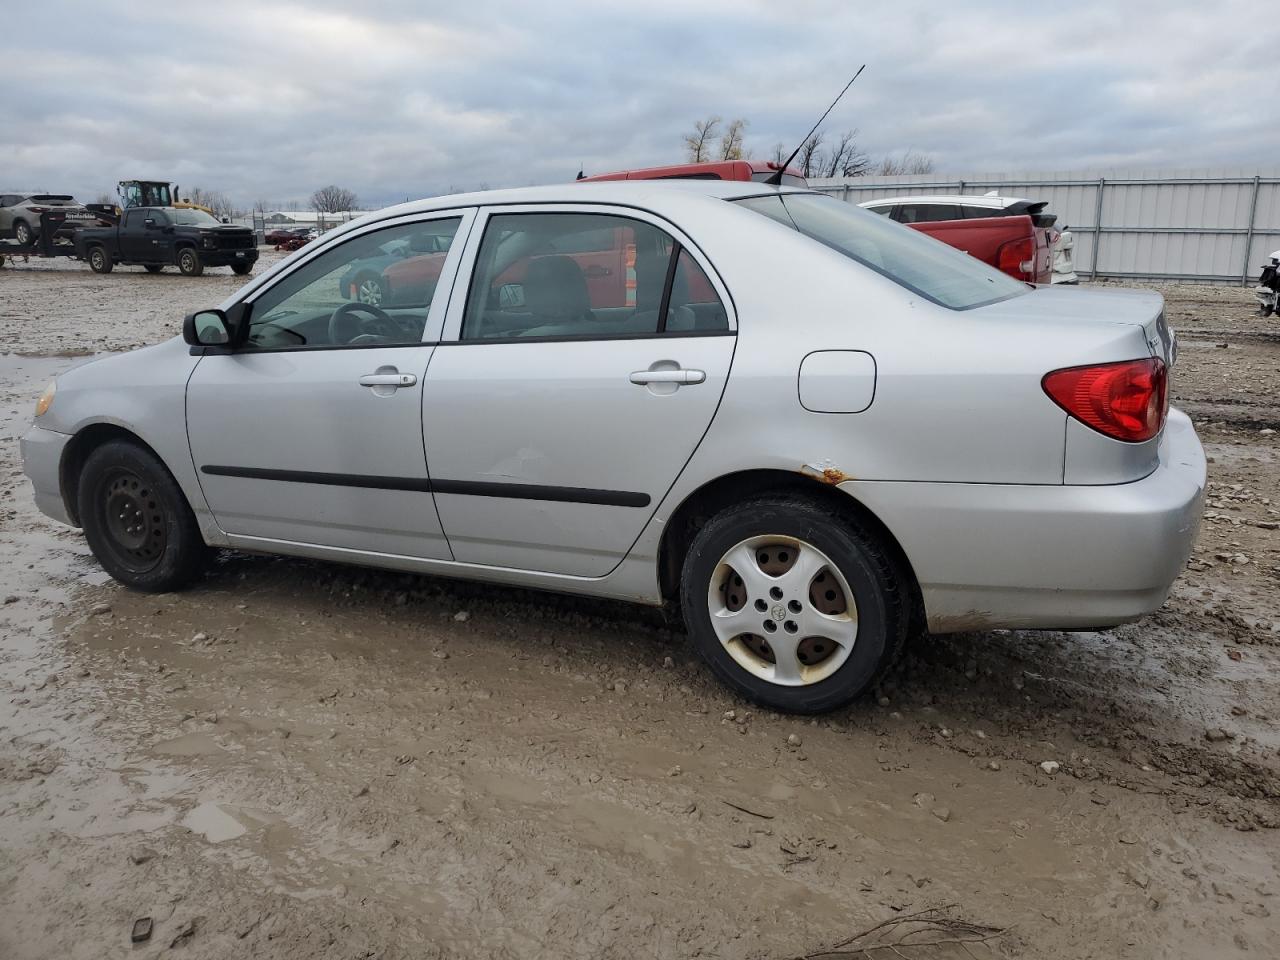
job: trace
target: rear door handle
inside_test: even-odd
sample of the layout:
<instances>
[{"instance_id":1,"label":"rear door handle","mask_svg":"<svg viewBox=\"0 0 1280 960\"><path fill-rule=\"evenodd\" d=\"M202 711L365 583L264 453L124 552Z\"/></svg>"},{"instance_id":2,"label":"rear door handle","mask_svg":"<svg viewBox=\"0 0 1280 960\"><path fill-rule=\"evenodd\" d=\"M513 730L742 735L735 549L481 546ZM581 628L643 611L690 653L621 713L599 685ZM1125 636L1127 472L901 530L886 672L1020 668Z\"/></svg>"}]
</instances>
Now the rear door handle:
<instances>
[{"instance_id":1,"label":"rear door handle","mask_svg":"<svg viewBox=\"0 0 1280 960\"><path fill-rule=\"evenodd\" d=\"M637 371L630 374L630 382L639 385L644 385L656 383L670 383L688 385L703 383L706 379L705 371L693 369L661 369Z\"/></svg>"},{"instance_id":2,"label":"rear door handle","mask_svg":"<svg viewBox=\"0 0 1280 960\"><path fill-rule=\"evenodd\" d=\"M415 385L417 381L416 375L409 373L377 373L362 375L358 381L360 385L370 387L382 386L407 387Z\"/></svg>"}]
</instances>

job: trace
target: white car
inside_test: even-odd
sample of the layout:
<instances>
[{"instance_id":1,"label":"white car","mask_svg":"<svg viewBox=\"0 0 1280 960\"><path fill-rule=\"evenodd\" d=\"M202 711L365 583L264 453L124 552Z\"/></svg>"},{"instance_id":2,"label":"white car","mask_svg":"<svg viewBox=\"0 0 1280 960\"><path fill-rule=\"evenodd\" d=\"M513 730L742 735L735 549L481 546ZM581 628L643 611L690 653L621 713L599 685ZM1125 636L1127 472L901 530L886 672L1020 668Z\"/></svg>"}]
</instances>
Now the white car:
<instances>
[{"instance_id":1,"label":"white car","mask_svg":"<svg viewBox=\"0 0 1280 960\"><path fill-rule=\"evenodd\" d=\"M981 219L1000 216L1029 215L1037 227L1051 227L1057 218L1043 213L1048 201L1034 201L1023 198L999 196L993 192L981 196L963 195L927 195L881 198L864 202L858 205L872 212L903 223L919 223L966 219Z\"/></svg>"},{"instance_id":2,"label":"white car","mask_svg":"<svg viewBox=\"0 0 1280 960\"><path fill-rule=\"evenodd\" d=\"M182 339L88 363L60 376L41 397L21 451L40 509L83 530L97 559L126 586L167 591L197 580L209 546L293 555L682 607L692 641L721 679L760 703L801 713L832 709L866 689L915 623L938 632L995 628L1102 628L1157 610L1190 552L1201 514L1206 461L1188 417L1167 407L1167 374L1175 349L1158 294L1032 288L911 230L824 195L756 183L631 181L564 185L435 198L382 210L337 229L253 280L219 307L188 316ZM397 261L403 279L386 307L346 299L337 281L356 263L396 240L448 251Z\"/></svg>"}]
</instances>

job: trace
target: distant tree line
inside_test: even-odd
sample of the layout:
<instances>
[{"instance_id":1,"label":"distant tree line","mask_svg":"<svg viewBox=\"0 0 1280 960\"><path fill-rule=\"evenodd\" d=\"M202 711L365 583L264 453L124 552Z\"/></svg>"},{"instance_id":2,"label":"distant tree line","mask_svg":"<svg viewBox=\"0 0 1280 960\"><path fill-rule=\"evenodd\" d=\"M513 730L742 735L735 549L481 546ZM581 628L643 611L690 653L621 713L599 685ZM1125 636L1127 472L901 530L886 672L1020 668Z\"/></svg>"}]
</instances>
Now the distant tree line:
<instances>
[{"instance_id":1,"label":"distant tree line","mask_svg":"<svg viewBox=\"0 0 1280 960\"><path fill-rule=\"evenodd\" d=\"M886 155L876 161L858 146L858 129L850 129L828 140L823 132L816 132L804 142L793 163L805 177L922 174L934 172L933 159L909 149L900 156ZM751 158L743 145L748 121L742 118L733 119L722 127L723 120L718 114L694 121L693 132L683 135L687 162L698 163ZM779 141L772 148L769 159L778 165L786 161L792 150Z\"/></svg>"}]
</instances>

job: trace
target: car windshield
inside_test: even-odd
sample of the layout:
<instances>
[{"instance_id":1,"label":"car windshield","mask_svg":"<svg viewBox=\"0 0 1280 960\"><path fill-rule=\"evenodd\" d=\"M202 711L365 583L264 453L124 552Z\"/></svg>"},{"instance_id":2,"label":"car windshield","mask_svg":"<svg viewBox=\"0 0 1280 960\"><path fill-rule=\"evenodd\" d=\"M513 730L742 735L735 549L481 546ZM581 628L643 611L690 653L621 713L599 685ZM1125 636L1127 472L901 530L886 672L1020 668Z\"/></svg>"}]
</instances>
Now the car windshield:
<instances>
[{"instance_id":1,"label":"car windshield","mask_svg":"<svg viewBox=\"0 0 1280 960\"><path fill-rule=\"evenodd\" d=\"M219 221L204 211L192 209L173 209L165 211L172 224L203 226L217 226Z\"/></svg>"},{"instance_id":2,"label":"car windshield","mask_svg":"<svg viewBox=\"0 0 1280 960\"><path fill-rule=\"evenodd\" d=\"M798 193L755 197L735 201L831 248L937 304L956 310L970 309L1028 292L1030 288L980 261L916 231L848 203L823 195Z\"/></svg>"}]
</instances>

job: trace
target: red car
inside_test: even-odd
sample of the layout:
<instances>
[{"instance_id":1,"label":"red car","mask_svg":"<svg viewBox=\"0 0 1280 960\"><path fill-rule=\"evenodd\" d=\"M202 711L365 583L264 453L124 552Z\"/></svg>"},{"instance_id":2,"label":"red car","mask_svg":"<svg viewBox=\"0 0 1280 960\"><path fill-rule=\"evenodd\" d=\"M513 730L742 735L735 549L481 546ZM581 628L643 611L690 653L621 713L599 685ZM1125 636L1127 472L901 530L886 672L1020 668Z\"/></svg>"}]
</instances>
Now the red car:
<instances>
[{"instance_id":1,"label":"red car","mask_svg":"<svg viewBox=\"0 0 1280 960\"><path fill-rule=\"evenodd\" d=\"M1052 282L1053 247L1060 235L1053 227L1057 216L1043 212L1047 203L988 194L981 196L940 195L881 198L859 204L865 209L891 218L968 253L1016 279L1045 285Z\"/></svg>"},{"instance_id":2,"label":"red car","mask_svg":"<svg viewBox=\"0 0 1280 960\"><path fill-rule=\"evenodd\" d=\"M673 165L616 172L580 178L580 182L619 180L674 179L715 179L748 182L752 181L763 182L777 175L779 164L771 162L734 160L726 161ZM798 170L790 168L782 175L781 186L807 186L807 182Z\"/></svg>"}]
</instances>

